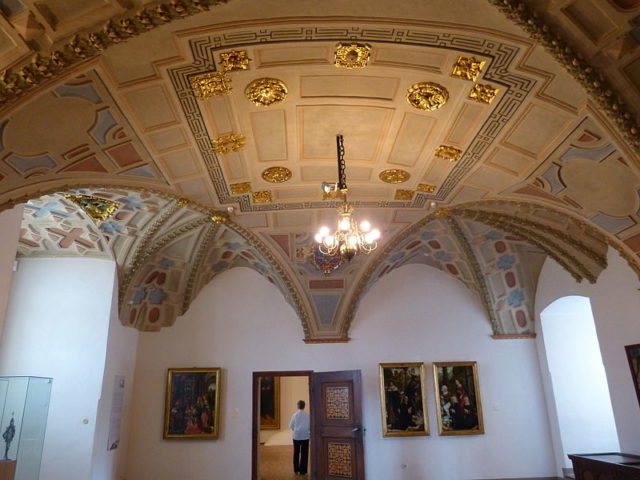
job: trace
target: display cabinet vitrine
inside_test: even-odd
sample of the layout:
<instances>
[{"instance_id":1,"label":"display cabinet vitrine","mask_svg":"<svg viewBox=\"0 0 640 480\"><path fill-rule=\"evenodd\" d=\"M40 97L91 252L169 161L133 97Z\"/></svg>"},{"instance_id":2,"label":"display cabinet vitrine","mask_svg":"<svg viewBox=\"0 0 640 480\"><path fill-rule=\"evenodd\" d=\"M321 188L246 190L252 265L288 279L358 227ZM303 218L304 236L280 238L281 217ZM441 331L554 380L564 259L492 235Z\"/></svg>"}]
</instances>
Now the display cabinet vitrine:
<instances>
[{"instance_id":1,"label":"display cabinet vitrine","mask_svg":"<svg viewBox=\"0 0 640 480\"><path fill-rule=\"evenodd\" d=\"M52 378L32 377L24 377L0 377L0 480L38 480L45 434L52 382Z\"/></svg>"}]
</instances>

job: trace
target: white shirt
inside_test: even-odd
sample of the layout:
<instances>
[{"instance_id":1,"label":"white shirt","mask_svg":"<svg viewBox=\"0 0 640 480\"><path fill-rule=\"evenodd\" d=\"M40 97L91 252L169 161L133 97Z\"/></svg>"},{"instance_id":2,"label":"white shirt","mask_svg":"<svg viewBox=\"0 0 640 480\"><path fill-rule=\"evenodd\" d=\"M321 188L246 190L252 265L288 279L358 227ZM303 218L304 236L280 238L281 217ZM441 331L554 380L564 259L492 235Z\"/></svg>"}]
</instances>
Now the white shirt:
<instances>
[{"instance_id":1,"label":"white shirt","mask_svg":"<svg viewBox=\"0 0 640 480\"><path fill-rule=\"evenodd\" d=\"M289 423L289 427L293 432L292 436L293 440L308 440L310 436L310 416L303 410L299 410L293 414Z\"/></svg>"}]
</instances>

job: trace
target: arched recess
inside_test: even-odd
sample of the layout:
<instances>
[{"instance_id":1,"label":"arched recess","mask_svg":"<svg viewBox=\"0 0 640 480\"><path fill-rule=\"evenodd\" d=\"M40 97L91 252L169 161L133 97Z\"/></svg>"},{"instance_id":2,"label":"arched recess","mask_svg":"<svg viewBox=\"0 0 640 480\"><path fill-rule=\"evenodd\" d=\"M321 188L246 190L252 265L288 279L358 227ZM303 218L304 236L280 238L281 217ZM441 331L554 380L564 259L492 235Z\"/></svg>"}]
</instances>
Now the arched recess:
<instances>
[{"instance_id":1,"label":"arched recess","mask_svg":"<svg viewBox=\"0 0 640 480\"><path fill-rule=\"evenodd\" d=\"M572 295L558 298L544 308L540 313L539 340L543 378L548 387L548 412L554 429L553 438L557 458L561 459L563 468L571 468L571 463L567 454L579 452L609 452L620 451L620 447L608 383L589 297Z\"/></svg>"},{"instance_id":2,"label":"arched recess","mask_svg":"<svg viewBox=\"0 0 640 480\"><path fill-rule=\"evenodd\" d=\"M43 196L26 202L19 244L19 256L86 256L112 258L118 263L120 316L122 323L144 330L155 330L173 324L177 316L183 314L199 290L217 274L235 266L246 266L257 271L278 287L300 318L305 337L309 335L309 316L302 297L286 269L269 251L257 237L232 221L225 212L215 211L186 200L146 190L96 187L75 189Z\"/></svg>"},{"instance_id":3,"label":"arched recess","mask_svg":"<svg viewBox=\"0 0 640 480\"><path fill-rule=\"evenodd\" d=\"M640 277L640 269L636 257L618 240L583 219L561 210L535 203L495 200L490 200L457 205L430 213L392 238L361 272L342 313L345 317L344 330L346 336L361 298L378 279L402 265L413 263L425 263L453 275L478 294L483 303L495 338L535 335L533 306L537 277L544 260L548 255L571 274L576 281L587 280L593 284L607 265L606 255L609 244L617 249Z\"/></svg>"}]
</instances>

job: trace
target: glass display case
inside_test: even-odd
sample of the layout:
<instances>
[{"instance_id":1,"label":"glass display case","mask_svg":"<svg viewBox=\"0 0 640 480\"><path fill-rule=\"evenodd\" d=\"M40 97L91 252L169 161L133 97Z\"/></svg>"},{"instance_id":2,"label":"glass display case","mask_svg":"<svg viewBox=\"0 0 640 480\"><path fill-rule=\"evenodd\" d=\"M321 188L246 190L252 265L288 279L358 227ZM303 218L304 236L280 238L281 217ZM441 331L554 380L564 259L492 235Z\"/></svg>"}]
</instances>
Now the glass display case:
<instances>
[{"instance_id":1,"label":"glass display case","mask_svg":"<svg viewBox=\"0 0 640 480\"><path fill-rule=\"evenodd\" d=\"M38 480L44 441L52 382L52 378L30 377L0 377L0 480Z\"/></svg>"}]
</instances>

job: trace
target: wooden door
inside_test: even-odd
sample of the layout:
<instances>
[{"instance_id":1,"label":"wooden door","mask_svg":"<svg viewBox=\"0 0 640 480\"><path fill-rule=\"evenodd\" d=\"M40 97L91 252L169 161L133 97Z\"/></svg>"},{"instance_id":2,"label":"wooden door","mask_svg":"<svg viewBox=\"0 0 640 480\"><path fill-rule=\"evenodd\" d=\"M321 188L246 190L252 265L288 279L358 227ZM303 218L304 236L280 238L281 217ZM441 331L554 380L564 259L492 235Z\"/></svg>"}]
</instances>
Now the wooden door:
<instances>
[{"instance_id":1,"label":"wooden door","mask_svg":"<svg viewBox=\"0 0 640 480\"><path fill-rule=\"evenodd\" d=\"M361 400L361 372L357 371L348 371L313 373L312 378L312 398L311 402L313 466L312 471L312 478L316 480L364 480L363 435Z\"/></svg>"}]
</instances>

